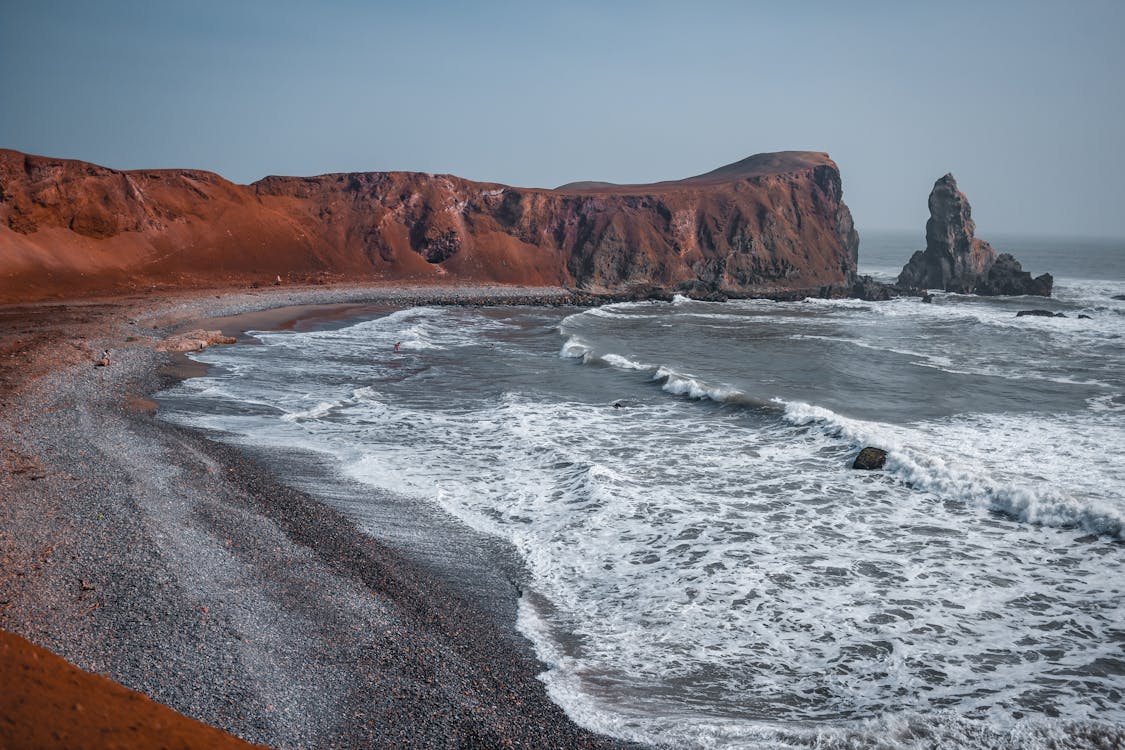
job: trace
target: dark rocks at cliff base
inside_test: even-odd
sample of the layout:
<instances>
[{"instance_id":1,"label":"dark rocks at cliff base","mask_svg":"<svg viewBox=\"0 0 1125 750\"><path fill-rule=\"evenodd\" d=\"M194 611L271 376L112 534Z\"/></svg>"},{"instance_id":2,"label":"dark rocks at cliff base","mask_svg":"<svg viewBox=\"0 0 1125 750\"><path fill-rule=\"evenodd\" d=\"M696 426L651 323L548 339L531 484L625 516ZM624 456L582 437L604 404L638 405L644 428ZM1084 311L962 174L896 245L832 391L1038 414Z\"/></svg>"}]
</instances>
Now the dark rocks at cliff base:
<instances>
[{"instance_id":1,"label":"dark rocks at cliff base","mask_svg":"<svg viewBox=\"0 0 1125 750\"><path fill-rule=\"evenodd\" d=\"M986 295L1029 295L1050 296L1054 280L1049 273L1033 279L1009 253L999 255L987 242L974 237L975 227L969 202L950 173L936 181L929 197L930 216L926 226L926 250L915 252L900 273L895 286L901 291L936 288L955 293Z\"/></svg>"},{"instance_id":2,"label":"dark rocks at cliff base","mask_svg":"<svg viewBox=\"0 0 1125 750\"><path fill-rule=\"evenodd\" d=\"M1053 285L1053 276L1047 272L1033 279L1029 272L1023 271L1020 263L1009 252L999 255L984 277L975 285L974 294L991 296L1002 295L1024 295L1051 296Z\"/></svg>"},{"instance_id":3,"label":"dark rocks at cliff base","mask_svg":"<svg viewBox=\"0 0 1125 750\"><path fill-rule=\"evenodd\" d=\"M850 296L856 298L866 301L885 301L891 299L893 295L891 286L875 280L872 277L864 275L857 278L852 287Z\"/></svg>"},{"instance_id":4,"label":"dark rocks at cliff base","mask_svg":"<svg viewBox=\"0 0 1125 750\"><path fill-rule=\"evenodd\" d=\"M877 448L868 446L863 448L857 456L852 466L853 469L862 470L878 470L883 468L886 462L887 455L887 451Z\"/></svg>"},{"instance_id":5,"label":"dark rocks at cliff base","mask_svg":"<svg viewBox=\"0 0 1125 750\"><path fill-rule=\"evenodd\" d=\"M1017 312L1016 317L1067 317L1064 313L1056 313L1052 311L1043 309L1030 309L1028 310L1022 310Z\"/></svg>"},{"instance_id":6,"label":"dark rocks at cliff base","mask_svg":"<svg viewBox=\"0 0 1125 750\"><path fill-rule=\"evenodd\" d=\"M679 283L674 291L681 295L697 301L722 302L727 301L728 297L714 287L699 280L691 280Z\"/></svg>"}]
</instances>

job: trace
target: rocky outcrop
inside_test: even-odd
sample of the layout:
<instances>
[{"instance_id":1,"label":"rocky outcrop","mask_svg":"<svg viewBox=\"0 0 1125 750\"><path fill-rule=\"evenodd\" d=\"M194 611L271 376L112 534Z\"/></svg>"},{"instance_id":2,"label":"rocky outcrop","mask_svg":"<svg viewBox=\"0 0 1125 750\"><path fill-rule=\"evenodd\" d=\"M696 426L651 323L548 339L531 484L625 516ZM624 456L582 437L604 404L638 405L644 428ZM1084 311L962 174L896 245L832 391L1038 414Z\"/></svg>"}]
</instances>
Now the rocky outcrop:
<instances>
[{"instance_id":1,"label":"rocky outcrop","mask_svg":"<svg viewBox=\"0 0 1125 750\"><path fill-rule=\"evenodd\" d=\"M853 285L849 296L855 298L866 301L883 301L890 300L893 295L893 289L888 285L877 281L870 276L865 275L857 277Z\"/></svg>"},{"instance_id":2,"label":"rocky outcrop","mask_svg":"<svg viewBox=\"0 0 1125 750\"><path fill-rule=\"evenodd\" d=\"M978 278L987 271L995 259L995 252L988 243L974 237L975 223L971 216L971 207L966 197L958 188L953 175L947 174L936 181L929 197L930 216L926 226L926 250L915 252L898 277L898 285L905 288L939 288L947 291L968 292L972 290Z\"/></svg>"},{"instance_id":3,"label":"rocky outcrop","mask_svg":"<svg viewBox=\"0 0 1125 750\"><path fill-rule=\"evenodd\" d=\"M977 295L1024 295L1051 296L1053 285L1053 277L1048 272L1032 279L1031 274L1022 270L1021 264L1009 253L999 255L988 271L977 283L973 290Z\"/></svg>"},{"instance_id":4,"label":"rocky outcrop","mask_svg":"<svg viewBox=\"0 0 1125 750\"><path fill-rule=\"evenodd\" d=\"M228 336L217 330L210 331L204 330L193 330L171 336L156 345L155 350L163 352L184 352L201 350L209 346L217 344L231 344L236 343L236 339Z\"/></svg>"},{"instance_id":5,"label":"rocky outcrop","mask_svg":"<svg viewBox=\"0 0 1125 750\"><path fill-rule=\"evenodd\" d=\"M1016 317L1057 317L1064 318L1068 317L1064 313L1041 309L1030 309L1028 310L1022 310L1017 312Z\"/></svg>"},{"instance_id":6,"label":"rocky outcrop","mask_svg":"<svg viewBox=\"0 0 1125 750\"><path fill-rule=\"evenodd\" d=\"M926 249L914 253L899 275L896 285L902 290L937 288L952 292L991 295L1031 294L1050 296L1053 280L1049 273L1033 279L1010 254L997 255L995 250L986 242L975 237L975 223L972 218L970 204L950 173L936 181L929 197L930 216L926 226Z\"/></svg>"},{"instance_id":7,"label":"rocky outcrop","mask_svg":"<svg viewBox=\"0 0 1125 750\"><path fill-rule=\"evenodd\" d=\"M875 470L882 469L885 465L887 457L887 452L882 449L868 446L863 448L856 457L851 468L858 470Z\"/></svg>"},{"instance_id":8,"label":"rocky outcrop","mask_svg":"<svg viewBox=\"0 0 1125 750\"><path fill-rule=\"evenodd\" d=\"M561 285L600 294L621 294L648 287L670 293L681 287L700 297L755 296L854 283L859 241L843 199L839 170L825 153L797 152L758 155L693 178L643 185L579 183L552 190L474 182L453 176L395 172L333 174L314 177L268 177L250 185L236 185L215 174L193 170L118 171L81 162L46 158L0 149L0 301L163 287L289 282L395 280Z\"/></svg>"}]
</instances>

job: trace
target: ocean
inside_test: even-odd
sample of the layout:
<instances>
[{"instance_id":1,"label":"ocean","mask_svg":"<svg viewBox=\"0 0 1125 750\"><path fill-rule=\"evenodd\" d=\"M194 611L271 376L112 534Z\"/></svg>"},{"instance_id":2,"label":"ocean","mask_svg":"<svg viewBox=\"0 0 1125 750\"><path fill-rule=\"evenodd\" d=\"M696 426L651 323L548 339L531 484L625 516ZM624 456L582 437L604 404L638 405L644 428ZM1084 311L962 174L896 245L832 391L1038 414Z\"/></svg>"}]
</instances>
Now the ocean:
<instances>
[{"instance_id":1,"label":"ocean","mask_svg":"<svg viewBox=\"0 0 1125 750\"><path fill-rule=\"evenodd\" d=\"M191 355L212 369L161 395L162 418L209 429L232 443L314 453L356 490L346 505L353 510L383 492L506 542L522 561L517 623L544 663L547 692L579 724L618 737L685 748L949 748L1120 747L1125 739L1125 299L1125 242L997 238L992 245L1056 279L1054 298L986 298L938 293L931 305L912 297L883 302L843 300L621 303L591 309L518 307L378 310L297 330L253 332L255 342ZM891 279L923 239L909 233L863 233L860 271ZM869 445L889 451L884 471L862 472L849 468L859 448ZM1029 307L1064 312L1065 318L1015 317Z\"/></svg>"}]
</instances>

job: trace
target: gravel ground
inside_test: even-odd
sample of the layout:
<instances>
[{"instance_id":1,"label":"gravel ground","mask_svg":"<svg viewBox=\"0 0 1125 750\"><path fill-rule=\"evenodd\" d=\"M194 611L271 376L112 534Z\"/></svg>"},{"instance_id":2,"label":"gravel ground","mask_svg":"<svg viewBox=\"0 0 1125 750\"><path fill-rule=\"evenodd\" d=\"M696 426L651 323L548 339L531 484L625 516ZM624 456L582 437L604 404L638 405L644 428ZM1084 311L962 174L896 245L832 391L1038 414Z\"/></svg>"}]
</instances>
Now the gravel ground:
<instances>
[{"instance_id":1,"label":"gravel ground","mask_svg":"<svg viewBox=\"0 0 1125 750\"><path fill-rule=\"evenodd\" d=\"M186 714L249 740L277 747L569 748L626 746L579 729L549 700L535 675L542 670L506 619L483 613L476 593L457 589L457 578L438 574L362 532L331 506L281 483L261 462L192 431L156 420L145 397L172 382L161 369L171 358L152 351L153 340L196 320L288 305L340 303L492 303L565 304L577 301L563 289L334 287L173 296L64 305L53 303L0 310L0 380L0 626ZM106 347L114 353L111 367L93 367L94 354Z\"/></svg>"}]
</instances>

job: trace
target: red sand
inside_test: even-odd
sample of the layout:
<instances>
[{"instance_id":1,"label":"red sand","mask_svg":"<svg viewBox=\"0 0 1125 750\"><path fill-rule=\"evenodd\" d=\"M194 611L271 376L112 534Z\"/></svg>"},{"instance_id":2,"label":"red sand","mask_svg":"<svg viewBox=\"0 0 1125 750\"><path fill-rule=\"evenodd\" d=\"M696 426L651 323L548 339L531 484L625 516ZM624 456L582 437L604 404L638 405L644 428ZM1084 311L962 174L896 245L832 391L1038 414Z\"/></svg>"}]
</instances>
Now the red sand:
<instances>
[{"instance_id":1,"label":"red sand","mask_svg":"<svg viewBox=\"0 0 1125 750\"><path fill-rule=\"evenodd\" d=\"M56 748L102 750L144 748L186 749L191 748L240 749L257 747L214 728L193 720L107 679L78 669L64 660L16 635L0 630L0 744L4 748Z\"/></svg>"}]
</instances>

